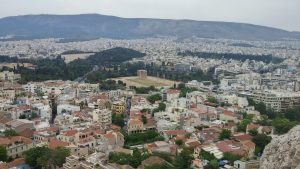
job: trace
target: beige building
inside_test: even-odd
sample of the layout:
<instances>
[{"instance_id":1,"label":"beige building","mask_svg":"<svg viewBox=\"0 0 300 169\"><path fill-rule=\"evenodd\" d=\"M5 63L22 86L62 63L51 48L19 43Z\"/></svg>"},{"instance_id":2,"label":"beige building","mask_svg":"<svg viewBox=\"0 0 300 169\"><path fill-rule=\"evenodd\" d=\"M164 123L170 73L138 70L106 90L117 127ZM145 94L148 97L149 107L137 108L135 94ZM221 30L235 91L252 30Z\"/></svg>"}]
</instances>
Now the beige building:
<instances>
[{"instance_id":1,"label":"beige building","mask_svg":"<svg viewBox=\"0 0 300 169\"><path fill-rule=\"evenodd\" d=\"M135 118L130 118L132 119L129 119L127 127L128 134L135 133L139 133L144 132L145 129L144 126L143 122L139 119Z\"/></svg>"},{"instance_id":2,"label":"beige building","mask_svg":"<svg viewBox=\"0 0 300 169\"><path fill-rule=\"evenodd\" d=\"M147 71L145 70L138 70L137 72L137 76L142 79L148 78L147 77Z\"/></svg>"},{"instance_id":3,"label":"beige building","mask_svg":"<svg viewBox=\"0 0 300 169\"><path fill-rule=\"evenodd\" d=\"M283 111L289 108L290 107L299 107L300 105L300 92L286 92L288 91L280 92L271 90L268 90L264 91L255 91L250 97L256 102L261 102L265 103L266 107L269 108L270 108L278 112Z\"/></svg>"},{"instance_id":4,"label":"beige building","mask_svg":"<svg viewBox=\"0 0 300 169\"><path fill-rule=\"evenodd\" d=\"M100 126L107 126L111 125L112 121L112 111L107 109L101 109L103 110L97 109L95 109L92 114L93 114L93 121L98 123L102 125Z\"/></svg>"},{"instance_id":5,"label":"beige building","mask_svg":"<svg viewBox=\"0 0 300 169\"><path fill-rule=\"evenodd\" d=\"M122 114L125 110L125 103L121 101L117 101L112 103L112 107L111 108L113 113L118 114Z\"/></svg>"},{"instance_id":6,"label":"beige building","mask_svg":"<svg viewBox=\"0 0 300 169\"><path fill-rule=\"evenodd\" d=\"M33 143L31 139L25 137L19 136L15 136L11 137L4 137L0 138L0 145L6 146L5 147L7 151L7 155L10 157L16 158L17 157L21 157L23 153L24 152L28 150L33 147Z\"/></svg>"},{"instance_id":7,"label":"beige building","mask_svg":"<svg viewBox=\"0 0 300 169\"><path fill-rule=\"evenodd\" d=\"M14 72L6 71L2 71L4 72L0 72L0 80L3 81L17 81L21 79L21 75L19 74L15 74Z\"/></svg>"}]
</instances>

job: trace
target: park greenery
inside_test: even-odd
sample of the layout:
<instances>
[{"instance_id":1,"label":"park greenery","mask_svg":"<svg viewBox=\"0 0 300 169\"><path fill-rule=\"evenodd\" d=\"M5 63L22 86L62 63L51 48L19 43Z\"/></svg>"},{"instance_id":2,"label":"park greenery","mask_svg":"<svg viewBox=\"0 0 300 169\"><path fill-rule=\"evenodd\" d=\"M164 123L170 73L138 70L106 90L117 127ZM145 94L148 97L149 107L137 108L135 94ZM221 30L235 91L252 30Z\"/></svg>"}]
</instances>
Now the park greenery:
<instances>
[{"instance_id":1,"label":"park greenery","mask_svg":"<svg viewBox=\"0 0 300 169\"><path fill-rule=\"evenodd\" d=\"M258 123L258 124L267 126L268 125L272 125L275 129L276 133L281 134L287 133L289 130L295 126L300 124L300 107L289 108L286 110L281 112L277 112L271 109L267 108L267 106L262 102L257 103L251 99L249 98L248 97L248 102L250 106L254 106L256 110L260 112L262 116L262 118L256 122ZM245 131L246 126L253 120L245 118L244 119L238 126L238 130L241 131Z\"/></svg>"},{"instance_id":2,"label":"park greenery","mask_svg":"<svg viewBox=\"0 0 300 169\"><path fill-rule=\"evenodd\" d=\"M138 149L134 149L132 155L123 153L111 152L109 155L109 162L112 163L116 163L122 165L129 165L135 168L136 168L140 165L142 161L149 157L147 154L141 154L141 153Z\"/></svg>"},{"instance_id":3,"label":"park greenery","mask_svg":"<svg viewBox=\"0 0 300 169\"><path fill-rule=\"evenodd\" d=\"M153 104L157 101L163 100L162 99L161 94L157 93L158 94L154 94L147 97L147 100L152 104Z\"/></svg>"},{"instance_id":4,"label":"park greenery","mask_svg":"<svg viewBox=\"0 0 300 169\"><path fill-rule=\"evenodd\" d=\"M220 141L221 140L229 139L231 135L231 131L226 129L223 129L220 134L219 137Z\"/></svg>"},{"instance_id":5,"label":"park greenery","mask_svg":"<svg viewBox=\"0 0 300 169\"><path fill-rule=\"evenodd\" d=\"M163 137L158 133L154 131L147 131L143 133L133 133L129 135L126 133L125 132L123 133L125 141L125 145L128 146L138 145L141 144L148 143L156 141L160 141L164 140L164 137Z\"/></svg>"},{"instance_id":6,"label":"park greenery","mask_svg":"<svg viewBox=\"0 0 300 169\"><path fill-rule=\"evenodd\" d=\"M124 123L124 115L122 114L117 114L113 113L112 116L112 123L116 125L121 127L122 128L123 128L125 124Z\"/></svg>"},{"instance_id":7,"label":"park greenery","mask_svg":"<svg viewBox=\"0 0 300 169\"><path fill-rule=\"evenodd\" d=\"M153 114L157 112L165 111L166 109L166 104L162 102L160 103L159 103L158 107L154 109L153 109L152 113L153 111Z\"/></svg>"},{"instance_id":8,"label":"park greenery","mask_svg":"<svg viewBox=\"0 0 300 169\"><path fill-rule=\"evenodd\" d=\"M186 97L186 94L192 92L192 91L196 91L197 89L196 88L192 88L186 87L184 83L181 83L177 85L177 88L180 92L179 97Z\"/></svg>"},{"instance_id":9,"label":"park greenery","mask_svg":"<svg viewBox=\"0 0 300 169\"><path fill-rule=\"evenodd\" d=\"M165 160L166 162L167 163L152 165L154 166L147 166L144 168L149 169L166 169L164 168L173 169L189 169L190 167L191 162L193 159L192 154L190 150L184 147L181 152L174 156L171 154L164 153L158 152L154 152L151 154L145 153L141 153L137 148L133 149L133 153L131 156L130 154L111 152L109 155L109 162L112 163L116 163L122 165L129 165L135 168L136 168L141 165L142 161L146 159L151 156L157 156Z\"/></svg>"},{"instance_id":10,"label":"park greenery","mask_svg":"<svg viewBox=\"0 0 300 169\"><path fill-rule=\"evenodd\" d=\"M15 130L11 129L6 129L3 133L3 134L5 137L18 136L17 132Z\"/></svg>"},{"instance_id":11,"label":"park greenery","mask_svg":"<svg viewBox=\"0 0 300 169\"><path fill-rule=\"evenodd\" d=\"M135 92L138 94L149 94L150 91L159 91L153 86L149 86L151 87L134 87Z\"/></svg>"},{"instance_id":12,"label":"park greenery","mask_svg":"<svg viewBox=\"0 0 300 169\"><path fill-rule=\"evenodd\" d=\"M103 80L105 81L101 81L99 86L100 90L107 91L112 90L116 90L121 89L121 90L126 88L126 84L119 80L120 81L110 80Z\"/></svg>"},{"instance_id":13,"label":"park greenery","mask_svg":"<svg viewBox=\"0 0 300 169\"><path fill-rule=\"evenodd\" d=\"M36 147L28 150L24 153L25 161L29 166L36 169L49 168L62 167L62 166L65 162L66 156L67 158L70 154L70 152L68 149L59 147L53 150L54 149L50 149L47 147Z\"/></svg>"},{"instance_id":14,"label":"park greenery","mask_svg":"<svg viewBox=\"0 0 300 169\"><path fill-rule=\"evenodd\" d=\"M268 136L264 134L258 134L254 136L253 136L252 140L255 144L256 145L255 150L255 154L262 153L266 145L271 142L272 137Z\"/></svg>"},{"instance_id":15,"label":"park greenery","mask_svg":"<svg viewBox=\"0 0 300 169\"><path fill-rule=\"evenodd\" d=\"M0 161L6 162L8 160L7 151L5 147L6 146L0 145Z\"/></svg>"}]
</instances>

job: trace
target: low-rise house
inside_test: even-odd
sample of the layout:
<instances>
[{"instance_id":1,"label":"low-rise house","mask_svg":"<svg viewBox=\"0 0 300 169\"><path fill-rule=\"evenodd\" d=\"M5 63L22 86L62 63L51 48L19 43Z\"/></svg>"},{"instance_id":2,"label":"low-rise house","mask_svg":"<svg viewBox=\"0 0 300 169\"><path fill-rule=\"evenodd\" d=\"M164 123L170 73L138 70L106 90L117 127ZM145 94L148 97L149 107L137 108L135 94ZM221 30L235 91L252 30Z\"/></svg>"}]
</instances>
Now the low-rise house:
<instances>
[{"instance_id":1,"label":"low-rise house","mask_svg":"<svg viewBox=\"0 0 300 169\"><path fill-rule=\"evenodd\" d=\"M32 107L28 105L22 105L18 106L12 109L11 114L13 119L20 119L18 118L22 115L25 115L26 117L30 117L32 112Z\"/></svg>"},{"instance_id":2,"label":"low-rise house","mask_svg":"<svg viewBox=\"0 0 300 169\"><path fill-rule=\"evenodd\" d=\"M171 101L176 99L179 98L180 92L179 90L175 89L167 89L167 90L163 92L162 96L162 100L164 101L171 102Z\"/></svg>"},{"instance_id":3,"label":"low-rise house","mask_svg":"<svg viewBox=\"0 0 300 169\"><path fill-rule=\"evenodd\" d=\"M71 143L74 142L75 142L76 138L76 134L79 132L76 130L65 130L67 131L63 131L57 136L58 140L59 140Z\"/></svg>"},{"instance_id":4,"label":"low-rise house","mask_svg":"<svg viewBox=\"0 0 300 169\"><path fill-rule=\"evenodd\" d=\"M110 124L111 126L112 120L112 112L110 110L106 109L98 110L100 109L95 109L93 112L93 121L100 124L103 128L108 127Z\"/></svg>"},{"instance_id":5,"label":"low-rise house","mask_svg":"<svg viewBox=\"0 0 300 169\"><path fill-rule=\"evenodd\" d=\"M187 133L183 130L166 130L162 132L163 137L164 135L165 140L169 140L179 135L186 135Z\"/></svg>"},{"instance_id":6,"label":"low-rise house","mask_svg":"<svg viewBox=\"0 0 300 169\"><path fill-rule=\"evenodd\" d=\"M127 130L128 134L136 133L140 133L145 131L144 125L142 121L143 120L141 120L137 118L130 118L128 121L127 126Z\"/></svg>"},{"instance_id":7,"label":"low-rise house","mask_svg":"<svg viewBox=\"0 0 300 169\"><path fill-rule=\"evenodd\" d=\"M51 149L55 149L59 147L66 147L70 145L70 143L62 141L55 139L51 139L48 145L49 148Z\"/></svg>"},{"instance_id":8,"label":"low-rise house","mask_svg":"<svg viewBox=\"0 0 300 169\"><path fill-rule=\"evenodd\" d=\"M221 114L220 112L219 118L220 120L228 122L228 121L232 121L236 123L238 122L238 118L234 112L227 110L223 110Z\"/></svg>"},{"instance_id":9,"label":"low-rise house","mask_svg":"<svg viewBox=\"0 0 300 169\"><path fill-rule=\"evenodd\" d=\"M239 142L232 140L224 140L226 141L221 141L216 144L216 145L222 153L228 152L237 155L241 156L242 157L249 158L253 157L255 148L255 144L251 141L247 140L248 141L243 141Z\"/></svg>"},{"instance_id":10,"label":"low-rise house","mask_svg":"<svg viewBox=\"0 0 300 169\"><path fill-rule=\"evenodd\" d=\"M162 141L156 141L156 142L148 144L145 144L145 148L149 153L158 152L171 154L175 155L177 151L177 145L166 143L168 142Z\"/></svg>"},{"instance_id":11,"label":"low-rise house","mask_svg":"<svg viewBox=\"0 0 300 169\"><path fill-rule=\"evenodd\" d=\"M33 121L30 121L26 119L17 119L10 121L5 124L6 126L6 128L15 130L17 133L21 132L26 129L34 129L34 125Z\"/></svg>"},{"instance_id":12,"label":"low-rise house","mask_svg":"<svg viewBox=\"0 0 300 169\"><path fill-rule=\"evenodd\" d=\"M16 158L17 157L21 157L25 151L26 151L33 147L33 143L31 139L25 137L19 136L14 136L12 137L6 137L0 138L0 145L2 145L6 148L7 152L7 155L10 157Z\"/></svg>"},{"instance_id":13,"label":"low-rise house","mask_svg":"<svg viewBox=\"0 0 300 169\"><path fill-rule=\"evenodd\" d=\"M118 114L123 114L123 113L125 110L125 103L122 101L116 101L112 103L111 109L113 113Z\"/></svg>"}]
</instances>

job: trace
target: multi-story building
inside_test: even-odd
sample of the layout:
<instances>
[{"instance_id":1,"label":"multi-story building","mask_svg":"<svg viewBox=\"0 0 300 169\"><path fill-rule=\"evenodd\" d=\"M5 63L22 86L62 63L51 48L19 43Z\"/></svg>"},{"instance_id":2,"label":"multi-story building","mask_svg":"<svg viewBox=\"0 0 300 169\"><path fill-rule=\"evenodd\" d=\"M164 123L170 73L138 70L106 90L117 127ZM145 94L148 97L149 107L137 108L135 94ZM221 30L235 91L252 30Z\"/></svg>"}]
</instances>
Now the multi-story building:
<instances>
[{"instance_id":1,"label":"multi-story building","mask_svg":"<svg viewBox=\"0 0 300 169\"><path fill-rule=\"evenodd\" d=\"M11 137L4 137L0 138L0 145L6 146L5 147L7 151L7 155L12 158L21 157L23 153L24 152L33 147L33 143L31 139L25 137L19 136L15 136Z\"/></svg>"},{"instance_id":2,"label":"multi-story building","mask_svg":"<svg viewBox=\"0 0 300 169\"><path fill-rule=\"evenodd\" d=\"M21 75L19 74L15 74L14 72L4 71L2 72L0 72L0 80L5 81L10 81L14 82L12 81L17 81L21 79Z\"/></svg>"},{"instance_id":3,"label":"multi-story building","mask_svg":"<svg viewBox=\"0 0 300 169\"><path fill-rule=\"evenodd\" d=\"M263 91L254 91L250 97L251 98L256 102L261 102L265 103L266 107L269 108L270 108L278 112L283 111L291 107L299 107L300 105L300 92L289 92L285 91L283 92L271 90L267 90Z\"/></svg>"},{"instance_id":4,"label":"multi-story building","mask_svg":"<svg viewBox=\"0 0 300 169\"><path fill-rule=\"evenodd\" d=\"M95 109L93 112L93 121L101 124L101 126L107 126L111 125L112 121L112 114L111 110L106 109L98 110L100 109Z\"/></svg>"},{"instance_id":5,"label":"multi-story building","mask_svg":"<svg viewBox=\"0 0 300 169\"><path fill-rule=\"evenodd\" d=\"M111 108L113 113L118 114L123 114L123 113L125 109L125 103L121 101L116 101L112 103L112 107Z\"/></svg>"},{"instance_id":6,"label":"multi-story building","mask_svg":"<svg viewBox=\"0 0 300 169\"><path fill-rule=\"evenodd\" d=\"M128 122L127 128L128 134L135 133L139 133L144 132L145 128L144 130L144 125L142 121L140 119L136 118L131 118Z\"/></svg>"}]
</instances>

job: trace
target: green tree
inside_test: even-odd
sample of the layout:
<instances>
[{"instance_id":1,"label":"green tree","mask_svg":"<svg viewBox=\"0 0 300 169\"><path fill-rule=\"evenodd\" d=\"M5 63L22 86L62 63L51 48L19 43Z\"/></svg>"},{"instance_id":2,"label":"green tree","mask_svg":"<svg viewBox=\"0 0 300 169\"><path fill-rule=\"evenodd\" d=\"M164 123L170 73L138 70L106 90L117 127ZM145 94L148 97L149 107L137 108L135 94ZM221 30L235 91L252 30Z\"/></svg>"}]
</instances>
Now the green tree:
<instances>
[{"instance_id":1,"label":"green tree","mask_svg":"<svg viewBox=\"0 0 300 169\"><path fill-rule=\"evenodd\" d=\"M284 118L277 118L272 121L272 125L274 126L276 131L278 134L282 134L287 133L290 129L296 125L297 125L297 122L292 122L288 119Z\"/></svg>"},{"instance_id":2,"label":"green tree","mask_svg":"<svg viewBox=\"0 0 300 169\"><path fill-rule=\"evenodd\" d=\"M161 100L162 98L160 94L153 94L155 95L151 95L147 97L147 100L151 103L153 104L157 101Z\"/></svg>"},{"instance_id":3,"label":"green tree","mask_svg":"<svg viewBox=\"0 0 300 169\"><path fill-rule=\"evenodd\" d=\"M234 162L234 161L242 159L241 158L241 157L235 154L233 154L229 152L225 152L223 155L223 159L228 160L232 166Z\"/></svg>"},{"instance_id":4,"label":"green tree","mask_svg":"<svg viewBox=\"0 0 300 169\"><path fill-rule=\"evenodd\" d=\"M51 163L56 166L62 167L62 166L65 162L66 157L70 156L70 150L65 148L57 147L59 148L55 148L57 149L52 150L51 157L52 157L51 159Z\"/></svg>"},{"instance_id":5,"label":"green tree","mask_svg":"<svg viewBox=\"0 0 300 169\"><path fill-rule=\"evenodd\" d=\"M33 168L40 169L43 167L47 166L47 161L44 160L45 155L50 155L50 150L46 147L35 147L37 148L32 148L27 151L24 153L25 161L25 162Z\"/></svg>"},{"instance_id":6,"label":"green tree","mask_svg":"<svg viewBox=\"0 0 300 169\"><path fill-rule=\"evenodd\" d=\"M180 139L179 139L175 141L176 145L181 146L183 145L183 141Z\"/></svg>"},{"instance_id":7,"label":"green tree","mask_svg":"<svg viewBox=\"0 0 300 169\"><path fill-rule=\"evenodd\" d=\"M251 136L256 136L258 133L257 129L252 129L248 131Z\"/></svg>"},{"instance_id":8,"label":"green tree","mask_svg":"<svg viewBox=\"0 0 300 169\"><path fill-rule=\"evenodd\" d=\"M114 114L116 113L112 114L112 123L121 127L122 129L124 126L124 115L122 114Z\"/></svg>"},{"instance_id":9,"label":"green tree","mask_svg":"<svg viewBox=\"0 0 300 169\"><path fill-rule=\"evenodd\" d=\"M218 169L219 168L219 164L217 160L215 159L214 159L210 161L209 162L208 166L209 164L209 168L214 169Z\"/></svg>"},{"instance_id":10,"label":"green tree","mask_svg":"<svg viewBox=\"0 0 300 169\"><path fill-rule=\"evenodd\" d=\"M237 131L247 132L246 131L247 125L251 123L251 120L249 119L243 119L237 126Z\"/></svg>"},{"instance_id":11,"label":"green tree","mask_svg":"<svg viewBox=\"0 0 300 169\"><path fill-rule=\"evenodd\" d=\"M261 113L264 114L266 114L266 110L267 110L266 106L263 102L259 102L259 103L255 105L255 109Z\"/></svg>"},{"instance_id":12,"label":"green tree","mask_svg":"<svg viewBox=\"0 0 300 169\"><path fill-rule=\"evenodd\" d=\"M182 148L184 149L177 155L175 165L177 169L186 169L190 168L191 162L193 159L191 151L186 148Z\"/></svg>"},{"instance_id":13,"label":"green tree","mask_svg":"<svg viewBox=\"0 0 300 169\"><path fill-rule=\"evenodd\" d=\"M2 145L0 145L0 161L3 161L4 162L8 160L7 152L6 148Z\"/></svg>"},{"instance_id":14,"label":"green tree","mask_svg":"<svg viewBox=\"0 0 300 169\"><path fill-rule=\"evenodd\" d=\"M231 131L226 129L223 129L220 134L219 137L220 140L229 139L231 135Z\"/></svg>"},{"instance_id":15,"label":"green tree","mask_svg":"<svg viewBox=\"0 0 300 169\"><path fill-rule=\"evenodd\" d=\"M58 167L62 167L62 164L66 162L65 161L66 157L70 155L70 151L68 149L64 148L57 148L53 150L48 148L49 147L36 147L30 149L25 152L24 153L25 162L33 168L37 169L48 168L52 168L58 166Z\"/></svg>"},{"instance_id":16,"label":"green tree","mask_svg":"<svg viewBox=\"0 0 300 169\"><path fill-rule=\"evenodd\" d=\"M216 157L212 154L202 149L199 155L200 155L201 159L211 161L212 160L216 160Z\"/></svg>"},{"instance_id":17,"label":"green tree","mask_svg":"<svg viewBox=\"0 0 300 169\"><path fill-rule=\"evenodd\" d=\"M143 124L147 124L147 117L144 115L142 115L142 118Z\"/></svg>"},{"instance_id":18,"label":"green tree","mask_svg":"<svg viewBox=\"0 0 300 169\"><path fill-rule=\"evenodd\" d=\"M162 103L159 103L159 104L158 108L153 109L153 113L160 112L161 111L165 111L166 109L166 104Z\"/></svg>"},{"instance_id":19,"label":"green tree","mask_svg":"<svg viewBox=\"0 0 300 169\"><path fill-rule=\"evenodd\" d=\"M4 135L7 137L13 136L17 136L18 135L16 131L12 129L8 129L4 131Z\"/></svg>"},{"instance_id":20,"label":"green tree","mask_svg":"<svg viewBox=\"0 0 300 169\"><path fill-rule=\"evenodd\" d=\"M273 137L268 136L264 134L258 134L252 138L252 140L255 144L257 148L256 150L256 154L259 153L263 152L264 149L267 144L269 144L272 138Z\"/></svg>"},{"instance_id":21,"label":"green tree","mask_svg":"<svg viewBox=\"0 0 300 169\"><path fill-rule=\"evenodd\" d=\"M217 99L215 97L211 96L207 98L207 101L211 103L217 103Z\"/></svg>"}]
</instances>

